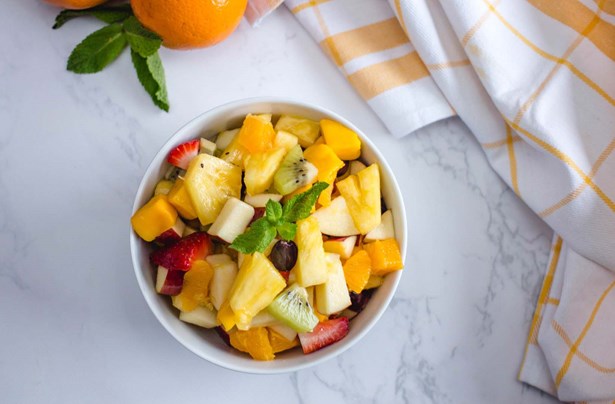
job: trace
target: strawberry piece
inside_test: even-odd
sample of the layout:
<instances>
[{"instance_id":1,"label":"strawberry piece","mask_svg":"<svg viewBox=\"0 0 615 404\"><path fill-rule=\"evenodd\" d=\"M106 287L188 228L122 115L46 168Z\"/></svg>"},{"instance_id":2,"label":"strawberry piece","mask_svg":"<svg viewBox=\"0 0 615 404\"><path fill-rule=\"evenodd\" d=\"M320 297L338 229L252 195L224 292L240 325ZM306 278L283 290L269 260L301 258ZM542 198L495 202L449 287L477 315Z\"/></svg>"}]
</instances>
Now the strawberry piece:
<instances>
[{"instance_id":1,"label":"strawberry piece","mask_svg":"<svg viewBox=\"0 0 615 404\"><path fill-rule=\"evenodd\" d=\"M160 265L171 270L188 271L195 260L202 260L210 254L213 250L213 245L209 236L203 232L197 232L185 237L173 244L153 252L150 257L152 263L156 265Z\"/></svg>"},{"instance_id":2,"label":"strawberry piece","mask_svg":"<svg viewBox=\"0 0 615 404\"><path fill-rule=\"evenodd\" d=\"M181 239L181 236L173 229L168 229L157 237L154 241L156 243L163 246L169 245Z\"/></svg>"},{"instance_id":3,"label":"strawberry piece","mask_svg":"<svg viewBox=\"0 0 615 404\"><path fill-rule=\"evenodd\" d=\"M182 169L186 170L191 160L198 155L199 151L200 143L199 139L197 139L181 144L171 151L168 157L167 161L171 164Z\"/></svg>"},{"instance_id":4,"label":"strawberry piece","mask_svg":"<svg viewBox=\"0 0 615 404\"><path fill-rule=\"evenodd\" d=\"M347 317L341 317L324 321L316 325L312 332L298 334L304 354L310 353L341 340L348 334L349 328L349 321Z\"/></svg>"},{"instance_id":5,"label":"strawberry piece","mask_svg":"<svg viewBox=\"0 0 615 404\"><path fill-rule=\"evenodd\" d=\"M284 278L288 285L288 283L290 274L290 270L281 270L283 271L279 271L280 275Z\"/></svg>"}]
</instances>

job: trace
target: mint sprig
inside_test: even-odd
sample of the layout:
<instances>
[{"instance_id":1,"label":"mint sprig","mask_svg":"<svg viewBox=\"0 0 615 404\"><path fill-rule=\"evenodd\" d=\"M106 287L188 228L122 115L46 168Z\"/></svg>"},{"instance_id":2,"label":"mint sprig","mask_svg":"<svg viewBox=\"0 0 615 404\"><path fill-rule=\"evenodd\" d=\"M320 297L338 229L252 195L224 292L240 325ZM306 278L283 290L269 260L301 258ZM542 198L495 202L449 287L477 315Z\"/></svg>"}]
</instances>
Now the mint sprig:
<instances>
[{"instance_id":1,"label":"mint sprig","mask_svg":"<svg viewBox=\"0 0 615 404\"><path fill-rule=\"evenodd\" d=\"M330 185L324 182L317 182L310 189L303 193L294 196L282 206L280 203L273 200L268 201L265 208L265 215L251 224L247 231L235 238L230 247L245 254L250 254L256 251L263 252L275 237L278 233L283 240L293 240L296 234L297 228L296 221L304 219L308 217L321 192Z\"/></svg>"},{"instance_id":2,"label":"mint sprig","mask_svg":"<svg viewBox=\"0 0 615 404\"><path fill-rule=\"evenodd\" d=\"M123 50L129 45L131 52L131 58L140 82L156 106L165 111L169 111L169 105L164 70L158 51L163 41L158 35L142 26L134 15L128 3L113 7L96 7L85 10L65 10L59 13L53 28L56 29L62 26L68 21L75 18L85 16L91 16L109 24L89 35L73 49L67 63L67 70L80 74L89 74L98 72L117 59Z\"/></svg>"}]
</instances>

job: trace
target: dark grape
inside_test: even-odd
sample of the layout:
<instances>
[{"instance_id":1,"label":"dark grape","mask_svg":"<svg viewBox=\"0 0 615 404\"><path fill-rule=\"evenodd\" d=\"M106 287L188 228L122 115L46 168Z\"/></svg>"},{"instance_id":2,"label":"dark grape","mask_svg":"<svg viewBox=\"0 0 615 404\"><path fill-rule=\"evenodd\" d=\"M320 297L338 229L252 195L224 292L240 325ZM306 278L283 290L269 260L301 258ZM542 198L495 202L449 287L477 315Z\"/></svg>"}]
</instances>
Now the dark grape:
<instances>
[{"instance_id":1,"label":"dark grape","mask_svg":"<svg viewBox=\"0 0 615 404\"><path fill-rule=\"evenodd\" d=\"M336 176L339 177L343 176L348 172L349 168L349 163L347 162L345 162L344 166L340 169L338 171Z\"/></svg>"},{"instance_id":2,"label":"dark grape","mask_svg":"<svg viewBox=\"0 0 615 404\"><path fill-rule=\"evenodd\" d=\"M298 250L296 245L293 241L279 240L274 246L269 257L270 260L276 268L280 271L288 271L293 268L296 262L298 254Z\"/></svg>"},{"instance_id":3,"label":"dark grape","mask_svg":"<svg viewBox=\"0 0 615 404\"><path fill-rule=\"evenodd\" d=\"M350 292L351 305L349 309L358 313L362 311L365 307L370 299L375 289L369 289L363 291L359 294L354 292Z\"/></svg>"}]
</instances>

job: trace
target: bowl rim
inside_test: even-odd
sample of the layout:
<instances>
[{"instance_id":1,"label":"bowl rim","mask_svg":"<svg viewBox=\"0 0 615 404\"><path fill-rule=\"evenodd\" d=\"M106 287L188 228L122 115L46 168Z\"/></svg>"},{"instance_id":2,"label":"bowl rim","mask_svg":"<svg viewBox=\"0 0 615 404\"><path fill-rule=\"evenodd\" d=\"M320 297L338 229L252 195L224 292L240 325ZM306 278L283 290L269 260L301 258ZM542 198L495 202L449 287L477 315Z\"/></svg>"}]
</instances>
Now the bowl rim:
<instances>
[{"instance_id":1,"label":"bowl rim","mask_svg":"<svg viewBox=\"0 0 615 404\"><path fill-rule=\"evenodd\" d=\"M199 114L184 124L169 137L152 158L140 180L139 186L135 194L130 217L141 207L138 203L146 185L147 180L158 166L153 164L160 159L162 155L166 155L177 137L190 128L204 120L207 115L214 115L221 110L235 109L248 106L252 104L282 104L312 110L339 122L353 130L358 134L362 142L366 143L380 166L381 173L385 171L392 188L392 194L396 197L400 211L395 214L400 216L394 223L402 225L399 233L401 237L399 241L401 252L402 261L406 267L407 241L407 220L403 196L395 175L384 157L368 136L348 120L327 108L286 97L266 96L239 99L224 103L209 109ZM130 246L133 268L141 293L149 308L163 328L182 346L199 357L222 368L244 373L257 374L277 374L293 372L315 366L331 359L341 354L353 346L365 336L377 323L388 307L397 290L403 270L396 271L386 276L393 277L393 283L389 294L385 296L380 306L362 329L359 329L352 340L327 354L313 359L301 363L273 368L257 367L247 367L226 362L214 356L198 350L184 342L162 315L158 303L149 292L150 287L145 278L144 271L140 270L140 265L137 256L137 245L140 241L129 223ZM254 361L256 365L262 362Z\"/></svg>"}]
</instances>

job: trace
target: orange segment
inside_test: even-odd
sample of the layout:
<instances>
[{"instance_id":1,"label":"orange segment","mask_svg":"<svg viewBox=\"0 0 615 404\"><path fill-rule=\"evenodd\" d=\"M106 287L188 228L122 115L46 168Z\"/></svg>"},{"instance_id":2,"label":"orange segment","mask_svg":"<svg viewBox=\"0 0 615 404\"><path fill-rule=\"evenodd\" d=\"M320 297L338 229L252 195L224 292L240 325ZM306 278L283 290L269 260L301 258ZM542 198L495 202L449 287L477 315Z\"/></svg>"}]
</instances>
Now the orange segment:
<instances>
[{"instance_id":1,"label":"orange segment","mask_svg":"<svg viewBox=\"0 0 615 404\"><path fill-rule=\"evenodd\" d=\"M361 151L361 142L358 136L355 132L335 121L324 119L320 121L321 128L325 142L331 147L339 158L343 160L353 160L359 158Z\"/></svg>"},{"instance_id":2,"label":"orange segment","mask_svg":"<svg viewBox=\"0 0 615 404\"><path fill-rule=\"evenodd\" d=\"M249 353L253 359L265 361L273 360L275 356L271 343L270 343L268 331L265 327L257 327L244 331L238 330L234 332L230 333L230 342L232 346L241 351Z\"/></svg>"},{"instance_id":3,"label":"orange segment","mask_svg":"<svg viewBox=\"0 0 615 404\"><path fill-rule=\"evenodd\" d=\"M361 293L365 287L370 277L371 271L371 260L369 254L364 250L360 250L346 261L343 266L344 274L349 290L357 293Z\"/></svg>"},{"instance_id":4,"label":"orange segment","mask_svg":"<svg viewBox=\"0 0 615 404\"><path fill-rule=\"evenodd\" d=\"M299 345L299 341L296 338L292 340L288 340L283 336L272 329L268 329L269 333L269 338L272 349L274 354L280 352L287 350Z\"/></svg>"},{"instance_id":5,"label":"orange segment","mask_svg":"<svg viewBox=\"0 0 615 404\"><path fill-rule=\"evenodd\" d=\"M213 275L213 269L205 260L196 260L189 271L187 271L185 275L182 289L179 295L175 296L173 300L173 304L182 311L187 312L191 311L200 306L206 306L209 302L209 284Z\"/></svg>"},{"instance_id":6,"label":"orange segment","mask_svg":"<svg viewBox=\"0 0 615 404\"><path fill-rule=\"evenodd\" d=\"M238 135L237 135L239 144L245 148L250 154L265 152L272 148L273 142L275 138L275 132L270 120L267 120L267 116L261 115L256 115L248 114L245 119Z\"/></svg>"},{"instance_id":7,"label":"orange segment","mask_svg":"<svg viewBox=\"0 0 615 404\"><path fill-rule=\"evenodd\" d=\"M131 223L134 230L141 238L148 242L152 241L158 236L170 228L175 224L177 217L177 212L173 206L168 201L166 195L160 194L155 196L136 212L131 219Z\"/></svg>"},{"instance_id":8,"label":"orange segment","mask_svg":"<svg viewBox=\"0 0 615 404\"><path fill-rule=\"evenodd\" d=\"M377 275L384 275L393 271L402 269L403 267L400 250L397 241L393 238L382 240L378 240L364 245L364 249L370 255L372 266L372 274Z\"/></svg>"},{"instance_id":9,"label":"orange segment","mask_svg":"<svg viewBox=\"0 0 615 404\"><path fill-rule=\"evenodd\" d=\"M333 184L339 170L344 166L344 162L339 159L331 147L325 144L319 144L308 147L304 152L304 158L316 166L318 170L317 180L330 184L330 186L321 193L318 199L318 203L323 206L328 206L331 202L331 196L333 189L332 183Z\"/></svg>"}]
</instances>

